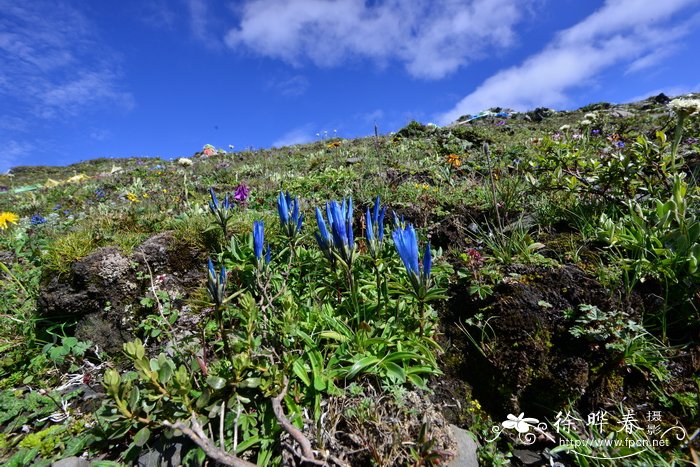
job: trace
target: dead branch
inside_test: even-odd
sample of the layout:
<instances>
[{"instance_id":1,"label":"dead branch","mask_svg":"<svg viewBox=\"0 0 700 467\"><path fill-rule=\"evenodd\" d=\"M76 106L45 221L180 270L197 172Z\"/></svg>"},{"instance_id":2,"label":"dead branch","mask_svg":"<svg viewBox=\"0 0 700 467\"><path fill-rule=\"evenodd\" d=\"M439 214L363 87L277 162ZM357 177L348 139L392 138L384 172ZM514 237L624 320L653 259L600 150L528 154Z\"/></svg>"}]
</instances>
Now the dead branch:
<instances>
[{"instance_id":1,"label":"dead branch","mask_svg":"<svg viewBox=\"0 0 700 467\"><path fill-rule=\"evenodd\" d=\"M256 464L251 463L227 452L215 446L213 442L206 435L194 416L191 419L191 428L180 422L172 423L165 421L163 425L172 429L178 430L187 436L198 446L205 452L208 457L224 465L232 467L256 467Z\"/></svg>"}]
</instances>

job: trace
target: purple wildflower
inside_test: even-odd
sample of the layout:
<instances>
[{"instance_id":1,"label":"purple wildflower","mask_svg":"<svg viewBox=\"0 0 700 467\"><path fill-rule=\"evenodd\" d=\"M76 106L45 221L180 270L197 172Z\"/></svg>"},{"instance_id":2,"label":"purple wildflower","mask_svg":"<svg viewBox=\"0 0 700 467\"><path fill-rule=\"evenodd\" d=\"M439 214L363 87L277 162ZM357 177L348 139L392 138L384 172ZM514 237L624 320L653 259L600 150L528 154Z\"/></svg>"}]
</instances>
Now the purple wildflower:
<instances>
[{"instance_id":1,"label":"purple wildflower","mask_svg":"<svg viewBox=\"0 0 700 467\"><path fill-rule=\"evenodd\" d=\"M240 203L245 203L247 200L249 196L250 192L250 188L245 184L241 184L236 187L234 195L234 200L235 200Z\"/></svg>"}]
</instances>

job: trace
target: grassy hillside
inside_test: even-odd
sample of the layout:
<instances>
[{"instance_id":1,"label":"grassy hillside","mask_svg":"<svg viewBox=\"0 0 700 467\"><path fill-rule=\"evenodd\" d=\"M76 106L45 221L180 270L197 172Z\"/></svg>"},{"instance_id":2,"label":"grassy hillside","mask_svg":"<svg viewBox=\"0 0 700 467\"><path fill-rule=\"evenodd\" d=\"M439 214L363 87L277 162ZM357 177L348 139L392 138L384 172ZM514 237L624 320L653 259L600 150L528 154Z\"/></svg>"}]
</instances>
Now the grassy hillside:
<instances>
[{"instance_id":1,"label":"grassy hillside","mask_svg":"<svg viewBox=\"0 0 700 467\"><path fill-rule=\"evenodd\" d=\"M698 100L675 101L661 96L621 107L600 102L570 113L541 109L521 114L499 109L440 128L413 122L395 134L351 140L331 139L304 145L255 151L199 153L189 159L99 159L63 167L19 167L0 177L0 460L5 465L50 465L51 461L82 455L100 465L131 464L152 455L194 465L206 462L298 465L310 461L332 465L436 465L449 459L456 448L447 423L469 430L480 440L481 465L523 465L533 458L542 465L620 465L677 465L697 461L700 400L700 190L700 116L692 114Z\"/></svg>"}]
</instances>

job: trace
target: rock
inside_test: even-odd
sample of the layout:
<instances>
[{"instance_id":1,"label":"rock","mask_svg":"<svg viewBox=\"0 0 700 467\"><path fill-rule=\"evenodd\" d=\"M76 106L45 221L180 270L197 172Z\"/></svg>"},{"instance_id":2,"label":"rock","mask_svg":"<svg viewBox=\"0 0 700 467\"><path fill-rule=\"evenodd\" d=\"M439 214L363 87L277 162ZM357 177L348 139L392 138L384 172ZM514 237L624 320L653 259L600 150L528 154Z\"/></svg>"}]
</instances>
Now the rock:
<instances>
[{"instance_id":1,"label":"rock","mask_svg":"<svg viewBox=\"0 0 700 467\"><path fill-rule=\"evenodd\" d=\"M631 112L627 110L621 109L615 109L611 111L610 110L609 114L611 117L618 118L628 118L633 116L634 114Z\"/></svg>"},{"instance_id":2,"label":"rock","mask_svg":"<svg viewBox=\"0 0 700 467\"><path fill-rule=\"evenodd\" d=\"M145 451L139 456L137 464L140 467L176 467L182 465L182 461L183 457L193 446L192 442L187 438L183 436L181 437L175 437L169 440L163 437L159 438L151 449Z\"/></svg>"},{"instance_id":3,"label":"rock","mask_svg":"<svg viewBox=\"0 0 700 467\"><path fill-rule=\"evenodd\" d=\"M454 425L450 425L457 444L457 454L447 465L447 467L478 467L479 465L477 453L478 445L471 434L467 431Z\"/></svg>"},{"instance_id":4,"label":"rock","mask_svg":"<svg viewBox=\"0 0 700 467\"><path fill-rule=\"evenodd\" d=\"M71 456L73 457L68 457L52 463L50 467L90 467L91 463L86 459L81 457Z\"/></svg>"},{"instance_id":5,"label":"rock","mask_svg":"<svg viewBox=\"0 0 700 467\"><path fill-rule=\"evenodd\" d=\"M167 292L170 297L186 298L189 292L198 288L204 280L205 274L203 255L192 247L180 245L171 232L164 232L148 239L134 250L132 256L125 256L115 247L104 247L72 263L68 274L46 278L38 297L38 310L42 316L52 322L79 321L75 335L82 340L90 340L108 353L120 352L123 342L132 338L128 330L134 326L129 321L142 312L151 312L140 304L142 298L153 294L152 287Z\"/></svg>"},{"instance_id":6,"label":"rock","mask_svg":"<svg viewBox=\"0 0 700 467\"><path fill-rule=\"evenodd\" d=\"M479 374L474 394L482 404L488 404L494 411L517 414L523 412L539 416L543 407L562 407L573 401L582 401L586 407L598 404L598 388L612 388L606 381L607 377L617 378L614 373L601 373L599 369L607 365L615 365L615 356L606 351L604 347L593 345L585 339L577 338L569 332L571 321L566 314L571 310L578 310L581 304L594 305L603 310L619 309L607 290L593 277L574 266L563 266L555 269L519 266L512 268L508 279L494 290L490 315L496 317L488 321L489 331L499 339L490 340L484 356L472 354L473 349L467 348L465 358L470 360L473 374ZM469 316L467 309L460 309L458 303L469 303L463 296L455 300L455 312L460 316ZM629 315L629 319L638 320L638 316Z\"/></svg>"},{"instance_id":7,"label":"rock","mask_svg":"<svg viewBox=\"0 0 700 467\"><path fill-rule=\"evenodd\" d=\"M523 464L527 466L530 465L543 465L544 458L535 451L524 449L515 449L513 452L513 456L517 458Z\"/></svg>"},{"instance_id":8,"label":"rock","mask_svg":"<svg viewBox=\"0 0 700 467\"><path fill-rule=\"evenodd\" d=\"M664 105L668 103L671 99L663 93L661 93L651 99L655 102L655 103Z\"/></svg>"}]
</instances>

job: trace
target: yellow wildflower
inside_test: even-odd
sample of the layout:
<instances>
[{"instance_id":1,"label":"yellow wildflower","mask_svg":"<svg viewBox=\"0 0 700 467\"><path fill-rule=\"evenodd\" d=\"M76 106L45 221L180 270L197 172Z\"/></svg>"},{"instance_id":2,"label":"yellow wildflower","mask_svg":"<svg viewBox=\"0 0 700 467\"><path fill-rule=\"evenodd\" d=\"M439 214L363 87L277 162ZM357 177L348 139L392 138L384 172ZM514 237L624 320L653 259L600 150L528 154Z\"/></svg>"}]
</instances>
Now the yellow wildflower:
<instances>
[{"instance_id":1,"label":"yellow wildflower","mask_svg":"<svg viewBox=\"0 0 700 467\"><path fill-rule=\"evenodd\" d=\"M16 214L9 212L4 212L0 213L0 229L3 230L9 226L9 223L13 223L16 224L19 219L19 218Z\"/></svg>"},{"instance_id":2,"label":"yellow wildflower","mask_svg":"<svg viewBox=\"0 0 700 467\"><path fill-rule=\"evenodd\" d=\"M139 202L139 200L138 196L132 193L127 193L126 197L127 197L128 200L132 202L137 203Z\"/></svg>"}]
</instances>

